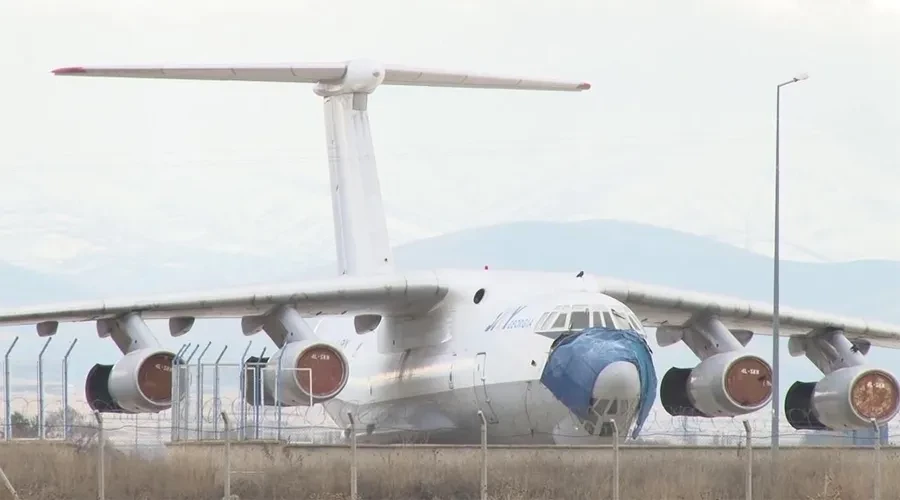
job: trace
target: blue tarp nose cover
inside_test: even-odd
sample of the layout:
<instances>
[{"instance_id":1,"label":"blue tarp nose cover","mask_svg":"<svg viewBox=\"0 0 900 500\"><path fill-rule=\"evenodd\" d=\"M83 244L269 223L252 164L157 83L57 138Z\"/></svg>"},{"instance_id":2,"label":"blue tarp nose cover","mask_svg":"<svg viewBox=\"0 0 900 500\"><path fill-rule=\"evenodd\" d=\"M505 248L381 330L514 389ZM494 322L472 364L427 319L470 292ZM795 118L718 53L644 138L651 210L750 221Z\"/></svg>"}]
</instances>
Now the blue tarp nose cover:
<instances>
[{"instance_id":1,"label":"blue tarp nose cover","mask_svg":"<svg viewBox=\"0 0 900 500\"><path fill-rule=\"evenodd\" d=\"M541 376L541 381L551 392L554 396L580 418L586 419L590 410L594 384L598 376L609 364L619 361L626 361L635 365L639 374L641 390L636 422L632 434L632 439L637 437L656 398L657 386L657 378L649 346L643 337L631 330L612 330L595 326L571 335L561 340L550 356Z\"/></svg>"}]
</instances>

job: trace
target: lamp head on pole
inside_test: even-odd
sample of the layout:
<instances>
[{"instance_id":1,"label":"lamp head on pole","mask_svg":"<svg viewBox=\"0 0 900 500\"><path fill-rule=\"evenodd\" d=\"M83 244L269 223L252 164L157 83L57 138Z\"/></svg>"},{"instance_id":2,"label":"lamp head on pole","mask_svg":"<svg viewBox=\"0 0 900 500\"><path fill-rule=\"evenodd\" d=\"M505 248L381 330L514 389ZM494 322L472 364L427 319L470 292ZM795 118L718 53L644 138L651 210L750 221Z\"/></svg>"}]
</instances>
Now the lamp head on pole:
<instances>
[{"instance_id":1,"label":"lamp head on pole","mask_svg":"<svg viewBox=\"0 0 900 500\"><path fill-rule=\"evenodd\" d=\"M783 86L787 85L808 79L809 77L807 73L800 73L790 80L784 82L778 85L779 88Z\"/></svg>"}]
</instances>

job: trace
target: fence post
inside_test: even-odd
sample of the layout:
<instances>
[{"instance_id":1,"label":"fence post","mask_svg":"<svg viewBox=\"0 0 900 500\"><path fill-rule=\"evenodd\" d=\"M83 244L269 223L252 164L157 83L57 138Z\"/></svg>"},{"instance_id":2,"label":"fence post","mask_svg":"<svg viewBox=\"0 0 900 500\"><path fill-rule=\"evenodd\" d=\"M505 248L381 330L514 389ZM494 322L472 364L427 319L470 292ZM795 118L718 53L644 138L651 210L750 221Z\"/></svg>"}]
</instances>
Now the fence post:
<instances>
[{"instance_id":1,"label":"fence post","mask_svg":"<svg viewBox=\"0 0 900 500\"><path fill-rule=\"evenodd\" d=\"M745 494L746 500L752 500L752 473L753 463L752 440L752 432L750 424L748 420L744 420L743 425L745 429L746 446L747 454L747 466L746 477Z\"/></svg>"},{"instance_id":2,"label":"fence post","mask_svg":"<svg viewBox=\"0 0 900 500\"><path fill-rule=\"evenodd\" d=\"M481 470L480 493L481 500L487 500L487 423L483 413L480 409L478 415L481 421L481 456L482 465Z\"/></svg>"},{"instance_id":3,"label":"fence post","mask_svg":"<svg viewBox=\"0 0 900 500\"><path fill-rule=\"evenodd\" d=\"M0 477L2 477L2 481L4 482L5 486L15 500L20 500L20 498L3 470L0 466Z\"/></svg>"},{"instance_id":4,"label":"fence post","mask_svg":"<svg viewBox=\"0 0 900 500\"><path fill-rule=\"evenodd\" d=\"M224 487L224 500L231 500L231 495L230 491L231 487L231 457L230 453L231 437L231 430L230 421L225 411L221 411L221 416L224 423L225 437L225 454Z\"/></svg>"},{"instance_id":5,"label":"fence post","mask_svg":"<svg viewBox=\"0 0 900 500\"><path fill-rule=\"evenodd\" d=\"M98 410L94 410L94 416L98 423L98 500L105 500L105 445L106 447L105 433L102 415Z\"/></svg>"},{"instance_id":6,"label":"fence post","mask_svg":"<svg viewBox=\"0 0 900 500\"><path fill-rule=\"evenodd\" d=\"M254 401L255 405L254 410L254 439L259 440L260 438L260 410L265 401L264 398L264 389L263 368L265 364L258 360L255 364L256 368L254 373L257 378L258 383L254 389L255 396ZM267 347L264 347L261 352L259 358L260 360L264 357Z\"/></svg>"},{"instance_id":7,"label":"fence post","mask_svg":"<svg viewBox=\"0 0 900 500\"><path fill-rule=\"evenodd\" d=\"M619 500L620 485L619 440L619 431L617 423L615 419L610 419L613 429L613 437L614 435L613 443L614 465L613 481L614 485L613 492L613 500Z\"/></svg>"},{"instance_id":8,"label":"fence post","mask_svg":"<svg viewBox=\"0 0 900 500\"><path fill-rule=\"evenodd\" d=\"M186 382L184 389L184 391L179 393L179 397L183 397L184 402L183 406L179 404L179 422L184 424L179 430L179 435L183 437L183 439L187 440L189 436L190 389L190 365L192 360L199 348L199 344L196 344L185 361L183 369L184 378Z\"/></svg>"},{"instance_id":9,"label":"fence post","mask_svg":"<svg viewBox=\"0 0 900 500\"><path fill-rule=\"evenodd\" d=\"M37 371L38 369L38 391L39 403L38 426L39 427L38 434L39 439L42 440L45 438L44 418L45 416L43 366L43 356L53 337L48 337L47 340L39 353Z\"/></svg>"},{"instance_id":10,"label":"fence post","mask_svg":"<svg viewBox=\"0 0 900 500\"><path fill-rule=\"evenodd\" d=\"M67 441L70 437L71 431L68 397L68 359L78 339L76 337L71 343L64 356L62 362L62 374L63 421L63 439Z\"/></svg>"},{"instance_id":11,"label":"fence post","mask_svg":"<svg viewBox=\"0 0 900 500\"><path fill-rule=\"evenodd\" d=\"M5 407L6 430L5 434L5 438L8 442L12 439L13 429L11 418L12 413L11 406L10 374L9 363L9 357L19 338L17 335L5 353L4 368Z\"/></svg>"},{"instance_id":12,"label":"fence post","mask_svg":"<svg viewBox=\"0 0 900 500\"><path fill-rule=\"evenodd\" d=\"M176 441L180 440L180 424L179 415L182 402L181 395L183 390L182 385L182 372L183 360L182 356L187 352L191 344L187 343L180 348L173 359L172 366L173 383L172 394L171 421L171 441Z\"/></svg>"},{"instance_id":13,"label":"fence post","mask_svg":"<svg viewBox=\"0 0 900 500\"><path fill-rule=\"evenodd\" d=\"M220 390L220 381L219 364L228 347L226 344L222 350L216 360L214 366L214 373L213 390L214 394L213 401L214 408L213 415L217 416L221 413ZM219 420L218 418L214 418L213 420L215 440L219 438L219 428L218 424Z\"/></svg>"},{"instance_id":14,"label":"fence post","mask_svg":"<svg viewBox=\"0 0 900 500\"><path fill-rule=\"evenodd\" d=\"M274 393L274 401L276 408L276 438L278 442L282 442L282 406L280 401L281 397L280 390L280 379L282 372L282 363L283 357L282 353L279 353L276 370L276 374L274 378L275 386L273 389ZM310 392L312 395L312 387L310 384Z\"/></svg>"},{"instance_id":15,"label":"fence post","mask_svg":"<svg viewBox=\"0 0 900 500\"><path fill-rule=\"evenodd\" d=\"M203 369L202 360L205 354L211 345L212 341L209 341L206 347L203 349L198 358L197 375L197 401L196 405L197 419L197 439L198 441L202 440L202 431L203 413L202 409L203 401L203 375L202 371Z\"/></svg>"},{"instance_id":16,"label":"fence post","mask_svg":"<svg viewBox=\"0 0 900 500\"><path fill-rule=\"evenodd\" d=\"M881 467L881 439L879 431L880 431L877 421L874 418L870 421L874 429L875 438L874 449L874 463L875 467L874 488L873 500L880 500Z\"/></svg>"},{"instance_id":17,"label":"fence post","mask_svg":"<svg viewBox=\"0 0 900 500\"><path fill-rule=\"evenodd\" d=\"M351 451L351 475L350 488L351 492L350 494L351 500L358 500L357 483L357 442L354 417L352 413L348 412L350 427Z\"/></svg>"},{"instance_id":18,"label":"fence post","mask_svg":"<svg viewBox=\"0 0 900 500\"><path fill-rule=\"evenodd\" d=\"M246 430L246 409L247 405L246 398L246 387L247 355L252 344L252 340L247 342L248 343L242 355L240 365L240 385L239 389L240 395L240 415L239 438L242 442L245 438Z\"/></svg>"}]
</instances>

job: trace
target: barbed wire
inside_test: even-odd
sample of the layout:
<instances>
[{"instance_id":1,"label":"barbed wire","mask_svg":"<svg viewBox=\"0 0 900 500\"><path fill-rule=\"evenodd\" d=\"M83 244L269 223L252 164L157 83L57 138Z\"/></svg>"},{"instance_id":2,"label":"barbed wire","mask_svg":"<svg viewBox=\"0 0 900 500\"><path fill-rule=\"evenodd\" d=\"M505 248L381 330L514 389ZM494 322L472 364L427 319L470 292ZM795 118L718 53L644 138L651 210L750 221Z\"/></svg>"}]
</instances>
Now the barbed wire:
<instances>
[{"instance_id":1,"label":"barbed wire","mask_svg":"<svg viewBox=\"0 0 900 500\"><path fill-rule=\"evenodd\" d=\"M114 441L149 443L225 440L225 427L213 408L226 413L234 421L230 437L243 441L271 440L317 444L343 444L348 436L347 428L336 423L319 407L254 407L237 398L221 398L220 402L205 400L198 419L194 405L189 405L179 418L176 408L153 414L103 413L104 427ZM624 445L654 443L671 445L734 446L746 439L745 421L739 417L724 419L710 419L672 416L662 409L655 406L637 439L621 439ZM877 441L884 445L900 444L900 434L886 425L878 436L870 429L855 431L810 431L779 429L779 436L785 445L870 446ZM44 405L43 439L75 439L98 428L87 402L78 399L72 401L68 411L59 404ZM520 415L504 419L502 429L531 428L527 434L492 429L490 438L505 441L529 441L578 440L585 444L602 442L600 437L558 430L548 432L534 429L543 415L532 410L528 413L511 411L510 415ZM40 439L39 401L18 397L10 419L0 416L0 429L5 439ZM443 426L415 429L385 425L383 420L372 422L379 433L397 433L397 441L429 443L429 437L455 431L457 427ZM773 434L767 421L748 419L754 444L767 445ZM392 421L403 421L413 416L412 411L399 408L391 416ZM354 413L359 427L364 429L369 422L366 410ZM344 402L345 408L354 408L352 402ZM473 407L472 423L476 422L476 413ZM580 423L573 420L572 424L577 428Z\"/></svg>"}]
</instances>

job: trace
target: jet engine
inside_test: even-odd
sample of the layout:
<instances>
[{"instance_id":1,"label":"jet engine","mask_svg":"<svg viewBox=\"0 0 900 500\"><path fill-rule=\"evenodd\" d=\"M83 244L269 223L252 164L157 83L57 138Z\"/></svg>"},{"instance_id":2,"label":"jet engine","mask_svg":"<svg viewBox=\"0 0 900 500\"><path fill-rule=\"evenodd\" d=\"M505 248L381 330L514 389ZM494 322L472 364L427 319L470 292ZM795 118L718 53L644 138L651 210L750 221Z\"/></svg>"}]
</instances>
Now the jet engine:
<instances>
[{"instance_id":1,"label":"jet engine","mask_svg":"<svg viewBox=\"0 0 900 500\"><path fill-rule=\"evenodd\" d=\"M735 351L729 351L710 356L692 369L674 367L667 371L661 382L660 389L660 399L667 412L673 416L690 416L703 417L736 416L753 412L768 404L772 394L772 371L770 365L759 357Z\"/></svg>"},{"instance_id":2,"label":"jet engine","mask_svg":"<svg viewBox=\"0 0 900 500\"><path fill-rule=\"evenodd\" d=\"M165 350L147 348L129 352L113 365L96 364L88 373L85 384L85 396L92 410L111 413L157 413L171 408L172 384L172 365L176 354Z\"/></svg>"},{"instance_id":3,"label":"jet engine","mask_svg":"<svg viewBox=\"0 0 900 500\"><path fill-rule=\"evenodd\" d=\"M328 342L319 340L303 340L286 344L271 357L256 360L256 368L249 359L246 371L245 399L248 404L274 405L276 401L285 406L308 406L330 400L341 392L349 379L349 362L340 348ZM261 382L263 400L254 402ZM262 381L257 375L262 370ZM279 371L279 358L282 362Z\"/></svg>"},{"instance_id":4,"label":"jet engine","mask_svg":"<svg viewBox=\"0 0 900 500\"><path fill-rule=\"evenodd\" d=\"M795 382L786 393L784 407L786 418L793 428L800 430L832 430L871 427L873 420L880 425L892 420L900 408L900 386L896 377L883 370L858 366L837 369L817 382Z\"/></svg>"}]
</instances>

